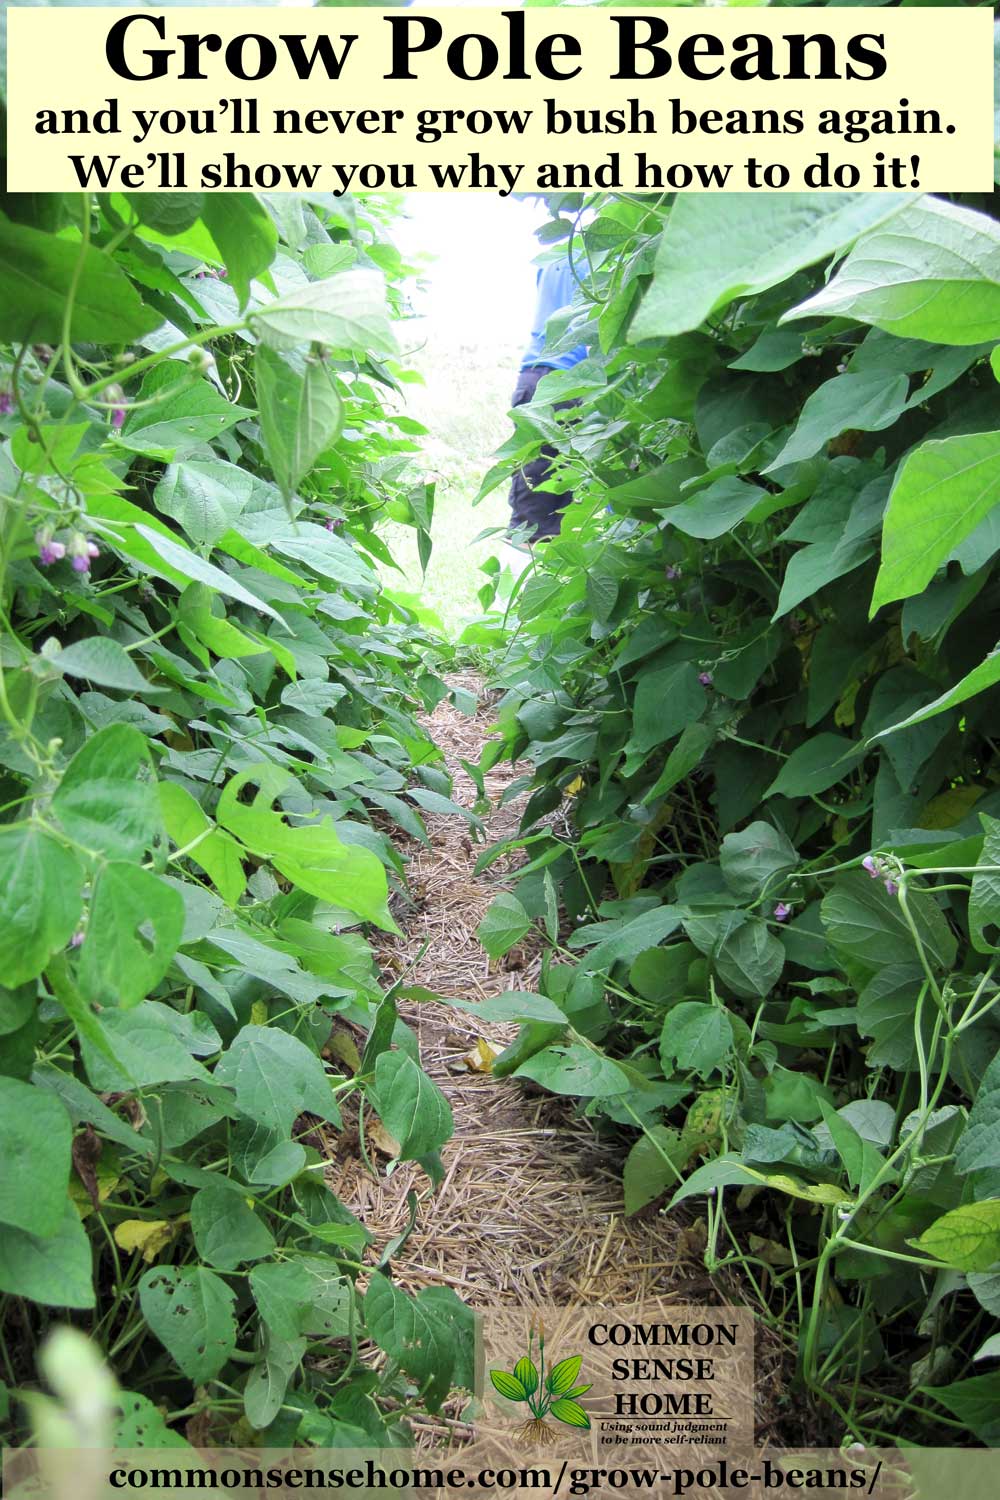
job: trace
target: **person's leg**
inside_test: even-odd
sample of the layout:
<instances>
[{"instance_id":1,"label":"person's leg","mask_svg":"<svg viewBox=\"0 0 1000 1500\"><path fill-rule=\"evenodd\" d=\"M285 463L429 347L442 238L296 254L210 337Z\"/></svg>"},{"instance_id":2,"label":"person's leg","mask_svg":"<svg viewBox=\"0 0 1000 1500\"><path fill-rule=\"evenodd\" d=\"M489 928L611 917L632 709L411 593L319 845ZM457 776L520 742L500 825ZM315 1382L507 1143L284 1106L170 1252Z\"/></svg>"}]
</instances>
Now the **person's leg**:
<instances>
[{"instance_id":1,"label":"person's leg","mask_svg":"<svg viewBox=\"0 0 1000 1500\"><path fill-rule=\"evenodd\" d=\"M550 493L539 488L547 482L552 470L552 462L557 456L557 450L550 445L545 445L538 456L513 475L509 499L511 514L511 531L529 527L531 541L543 541L559 534L561 513L572 500L572 492ZM547 367L534 366L521 371L512 401L513 406L525 404L533 399L536 387L543 376L549 372Z\"/></svg>"}]
</instances>

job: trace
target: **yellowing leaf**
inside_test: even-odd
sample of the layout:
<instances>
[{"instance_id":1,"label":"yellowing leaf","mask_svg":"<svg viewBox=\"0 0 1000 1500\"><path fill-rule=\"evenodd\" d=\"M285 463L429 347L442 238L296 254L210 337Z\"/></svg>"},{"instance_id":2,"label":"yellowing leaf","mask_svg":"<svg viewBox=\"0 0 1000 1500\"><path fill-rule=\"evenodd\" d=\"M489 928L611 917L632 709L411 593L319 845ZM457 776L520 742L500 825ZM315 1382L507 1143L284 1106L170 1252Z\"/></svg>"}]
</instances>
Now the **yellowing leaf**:
<instances>
[{"instance_id":1,"label":"yellowing leaf","mask_svg":"<svg viewBox=\"0 0 1000 1500\"><path fill-rule=\"evenodd\" d=\"M173 1239L177 1231L177 1226L174 1222L166 1220L124 1220L114 1228L114 1239L121 1248L131 1253L140 1252L147 1263L151 1263L156 1257Z\"/></svg>"},{"instance_id":2,"label":"yellowing leaf","mask_svg":"<svg viewBox=\"0 0 1000 1500\"><path fill-rule=\"evenodd\" d=\"M478 1073L491 1073L495 1059L503 1049L495 1046L483 1038L478 1038L475 1044L462 1060L469 1072Z\"/></svg>"},{"instance_id":3,"label":"yellowing leaf","mask_svg":"<svg viewBox=\"0 0 1000 1500\"><path fill-rule=\"evenodd\" d=\"M577 775L565 788L566 795L575 796L579 794L584 788L584 781L581 775Z\"/></svg>"}]
</instances>

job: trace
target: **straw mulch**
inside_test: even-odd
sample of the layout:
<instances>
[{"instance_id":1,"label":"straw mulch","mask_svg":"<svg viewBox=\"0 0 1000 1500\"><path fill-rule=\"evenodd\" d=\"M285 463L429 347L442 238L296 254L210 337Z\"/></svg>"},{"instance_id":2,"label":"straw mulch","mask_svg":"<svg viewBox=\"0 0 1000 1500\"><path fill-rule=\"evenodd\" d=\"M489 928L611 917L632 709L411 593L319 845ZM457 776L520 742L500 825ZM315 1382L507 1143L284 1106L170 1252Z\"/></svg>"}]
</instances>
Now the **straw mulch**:
<instances>
[{"instance_id":1,"label":"straw mulch","mask_svg":"<svg viewBox=\"0 0 1000 1500\"><path fill-rule=\"evenodd\" d=\"M718 1304L727 1300L709 1280L702 1264L704 1225L692 1213L666 1216L653 1209L625 1218L620 1171L627 1143L601 1141L568 1101L467 1069L465 1061L480 1037L505 1047L518 1028L487 1023L437 1003L403 1006L401 1013L419 1035L422 1064L447 1096L454 1115L454 1136L442 1151L446 1179L436 1192L416 1164L405 1163L376 1178L349 1141L329 1165L328 1184L374 1233L379 1248L408 1223L407 1192L413 1188L420 1202L417 1226L393 1268L398 1281L413 1290L429 1285L448 1285L474 1307L592 1304L628 1306L647 1298L677 1304ZM387 984L401 977L442 996L474 1001L509 990L532 990L541 956L532 940L497 963L489 961L474 934L486 910L519 858L501 860L480 876L473 873L478 852L463 818L426 814L431 848L412 842L407 846L410 902L395 911L405 936L377 938L377 956ZM449 681L477 694L480 707L472 718L443 701L427 723L444 753L458 803L472 807L477 791L459 762L477 763L493 717L480 681L465 673ZM500 806L501 794L522 768L500 763L485 779L493 811L486 820L489 844L515 834L524 798ZM758 1423L771 1428L781 1351L758 1329ZM366 1130L369 1159L383 1169L392 1143L381 1143L376 1121Z\"/></svg>"}]
</instances>

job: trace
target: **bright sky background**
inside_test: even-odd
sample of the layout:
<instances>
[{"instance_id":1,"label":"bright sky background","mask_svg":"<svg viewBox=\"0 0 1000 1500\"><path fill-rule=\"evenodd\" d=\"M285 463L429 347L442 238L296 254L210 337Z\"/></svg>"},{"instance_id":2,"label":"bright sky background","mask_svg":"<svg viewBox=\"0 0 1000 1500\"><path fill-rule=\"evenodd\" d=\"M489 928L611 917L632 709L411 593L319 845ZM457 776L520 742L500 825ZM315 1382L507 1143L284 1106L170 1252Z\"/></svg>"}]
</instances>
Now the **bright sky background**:
<instances>
[{"instance_id":1,"label":"bright sky background","mask_svg":"<svg viewBox=\"0 0 1000 1500\"><path fill-rule=\"evenodd\" d=\"M528 342L534 302L535 274L533 259L540 247L534 237L534 227L544 220L544 210L537 201L520 201L485 193L410 193L406 199L406 218L395 224L393 237L408 259L422 254L433 258L424 275L426 285L414 309L434 321L442 336L449 340L462 337L482 343Z\"/></svg>"}]
</instances>

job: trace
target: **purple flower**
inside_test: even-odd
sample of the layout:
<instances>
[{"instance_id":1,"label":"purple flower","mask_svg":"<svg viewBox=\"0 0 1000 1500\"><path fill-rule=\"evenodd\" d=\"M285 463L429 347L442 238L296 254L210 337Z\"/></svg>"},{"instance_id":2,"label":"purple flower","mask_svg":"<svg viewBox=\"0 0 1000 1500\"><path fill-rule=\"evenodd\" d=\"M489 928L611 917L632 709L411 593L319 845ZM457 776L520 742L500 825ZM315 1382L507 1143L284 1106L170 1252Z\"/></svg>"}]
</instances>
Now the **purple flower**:
<instances>
[{"instance_id":1,"label":"purple flower","mask_svg":"<svg viewBox=\"0 0 1000 1500\"><path fill-rule=\"evenodd\" d=\"M38 548L39 560L43 566L49 566L63 559L66 555L66 548L64 544L54 539L52 530L49 526L41 529L35 533L35 541Z\"/></svg>"},{"instance_id":2,"label":"purple flower","mask_svg":"<svg viewBox=\"0 0 1000 1500\"><path fill-rule=\"evenodd\" d=\"M867 855L862 862L862 868L865 869L871 878L875 879L879 878L879 870L875 858L871 855Z\"/></svg>"},{"instance_id":3,"label":"purple flower","mask_svg":"<svg viewBox=\"0 0 1000 1500\"><path fill-rule=\"evenodd\" d=\"M700 673L698 677L698 681L703 687L708 688L712 686L714 680L713 675L709 672L705 671Z\"/></svg>"},{"instance_id":4,"label":"purple flower","mask_svg":"<svg viewBox=\"0 0 1000 1500\"><path fill-rule=\"evenodd\" d=\"M113 410L111 416L111 427L116 431L120 431L124 425L126 414L125 408L121 406L116 406Z\"/></svg>"},{"instance_id":5,"label":"purple flower","mask_svg":"<svg viewBox=\"0 0 1000 1500\"><path fill-rule=\"evenodd\" d=\"M4 416L10 413L13 409L14 403L12 394L7 388L0 391L0 416Z\"/></svg>"},{"instance_id":6,"label":"purple flower","mask_svg":"<svg viewBox=\"0 0 1000 1500\"><path fill-rule=\"evenodd\" d=\"M69 548L72 569L81 575L89 572L90 564L92 560L100 556L100 551L97 545L80 532L74 532L71 538Z\"/></svg>"},{"instance_id":7,"label":"purple flower","mask_svg":"<svg viewBox=\"0 0 1000 1500\"><path fill-rule=\"evenodd\" d=\"M891 896L897 894L899 888L897 882L891 878L886 878L885 883L884 881L886 892Z\"/></svg>"},{"instance_id":8,"label":"purple flower","mask_svg":"<svg viewBox=\"0 0 1000 1500\"><path fill-rule=\"evenodd\" d=\"M681 569L679 566L669 565L665 571L665 577L671 581L677 580L681 575Z\"/></svg>"},{"instance_id":9,"label":"purple flower","mask_svg":"<svg viewBox=\"0 0 1000 1500\"><path fill-rule=\"evenodd\" d=\"M780 902L775 906L773 915L775 920L781 922L786 921L791 914L791 907L784 902Z\"/></svg>"},{"instance_id":10,"label":"purple flower","mask_svg":"<svg viewBox=\"0 0 1000 1500\"><path fill-rule=\"evenodd\" d=\"M89 558L85 555L74 555L71 561L71 565L74 571L83 574L89 572Z\"/></svg>"},{"instance_id":11,"label":"purple flower","mask_svg":"<svg viewBox=\"0 0 1000 1500\"><path fill-rule=\"evenodd\" d=\"M78 930L72 934L70 941L70 947L74 949L78 948L84 943L84 933L82 930Z\"/></svg>"}]
</instances>

